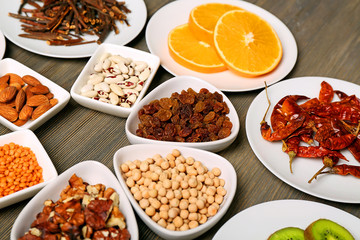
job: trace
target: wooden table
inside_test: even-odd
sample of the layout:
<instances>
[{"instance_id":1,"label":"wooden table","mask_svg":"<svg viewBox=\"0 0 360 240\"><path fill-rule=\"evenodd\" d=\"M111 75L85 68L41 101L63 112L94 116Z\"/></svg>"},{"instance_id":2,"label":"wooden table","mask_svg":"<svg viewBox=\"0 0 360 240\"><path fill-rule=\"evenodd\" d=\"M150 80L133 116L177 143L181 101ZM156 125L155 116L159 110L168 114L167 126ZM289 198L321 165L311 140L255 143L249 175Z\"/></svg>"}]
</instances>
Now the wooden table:
<instances>
[{"instance_id":1,"label":"wooden table","mask_svg":"<svg viewBox=\"0 0 360 240\"><path fill-rule=\"evenodd\" d=\"M329 1L293 0L249 0L253 3L272 13L285 23L295 37L298 47L298 59L294 68L286 78L291 78L305 76L322 76L336 78L360 84L360 13L360 0L351 1L335 0ZM124 129L126 119L116 117L82 107L71 99L67 106L58 114L49 121L34 131L52 160L59 174L75 164L85 160L93 159L102 162L114 172L112 161L114 153L120 148L130 144L126 137ZM330 205L360 217L360 207L356 204L346 204L324 200L304 193L286 184L271 173L257 158L248 143L245 131L245 120L247 110L253 99L261 90L247 92L235 93L226 93L237 111L240 119L241 129L235 142L227 149L218 153L232 163L237 173L237 190L233 202L225 216L209 231L202 235L199 239L211 239L223 224L238 212L257 204L273 200L284 199L298 199L314 201ZM13 58L43 75L69 91L72 85L89 58L73 59L60 59L37 55L21 48L6 40L6 50L4 58ZM29 201L29 199L0 210L0 239L9 239L12 226L17 216ZM141 220L137 217L140 239L160 239ZM159 9L170 1L162 0L145 0L148 11L148 20ZM160 67L148 91L173 76ZM144 29L128 46L147 51ZM5 134L12 131L0 125L0 133Z\"/></svg>"}]
</instances>

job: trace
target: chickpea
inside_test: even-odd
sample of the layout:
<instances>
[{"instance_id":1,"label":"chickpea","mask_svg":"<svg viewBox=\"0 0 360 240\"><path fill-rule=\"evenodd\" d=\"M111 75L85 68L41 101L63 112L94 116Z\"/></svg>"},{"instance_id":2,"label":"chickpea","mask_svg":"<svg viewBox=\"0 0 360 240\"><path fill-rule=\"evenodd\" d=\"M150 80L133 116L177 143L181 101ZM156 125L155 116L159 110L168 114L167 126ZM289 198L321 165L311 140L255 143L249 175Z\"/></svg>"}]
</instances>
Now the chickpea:
<instances>
[{"instance_id":1,"label":"chickpea","mask_svg":"<svg viewBox=\"0 0 360 240\"><path fill-rule=\"evenodd\" d=\"M169 168L170 166L169 162L165 161L163 161L160 166L161 166L161 168L165 170Z\"/></svg>"},{"instance_id":2,"label":"chickpea","mask_svg":"<svg viewBox=\"0 0 360 240\"><path fill-rule=\"evenodd\" d=\"M163 187L161 187L158 191L158 195L163 197L164 196L166 195L166 189Z\"/></svg>"},{"instance_id":3,"label":"chickpea","mask_svg":"<svg viewBox=\"0 0 360 240\"><path fill-rule=\"evenodd\" d=\"M182 209L187 209L189 205L189 202L187 200L183 199L181 200L180 200L179 204L179 208Z\"/></svg>"},{"instance_id":4,"label":"chickpea","mask_svg":"<svg viewBox=\"0 0 360 240\"><path fill-rule=\"evenodd\" d=\"M172 155L171 153L167 155L166 158L166 159L170 161L174 161L175 159L174 155Z\"/></svg>"},{"instance_id":5,"label":"chickpea","mask_svg":"<svg viewBox=\"0 0 360 240\"><path fill-rule=\"evenodd\" d=\"M185 172L186 170L186 169L185 165L181 163L182 164L177 165L177 168L179 172Z\"/></svg>"},{"instance_id":6,"label":"chickpea","mask_svg":"<svg viewBox=\"0 0 360 240\"><path fill-rule=\"evenodd\" d=\"M174 224L171 223L167 225L166 229L175 231L176 228Z\"/></svg>"},{"instance_id":7,"label":"chickpea","mask_svg":"<svg viewBox=\"0 0 360 240\"><path fill-rule=\"evenodd\" d=\"M198 196L198 192L197 189L191 188L189 191L191 196L193 197L197 197Z\"/></svg>"},{"instance_id":8,"label":"chickpea","mask_svg":"<svg viewBox=\"0 0 360 240\"><path fill-rule=\"evenodd\" d=\"M161 202L159 200L155 199L151 202L151 206L156 209L159 209L161 205Z\"/></svg>"},{"instance_id":9,"label":"chickpea","mask_svg":"<svg viewBox=\"0 0 360 240\"><path fill-rule=\"evenodd\" d=\"M200 191L201 191L202 187L203 187L203 183L202 182L198 182L197 186L196 187L197 190Z\"/></svg>"},{"instance_id":10,"label":"chickpea","mask_svg":"<svg viewBox=\"0 0 360 240\"><path fill-rule=\"evenodd\" d=\"M195 204L197 203L190 203L188 207L189 212L192 213L196 213L198 209L197 205Z\"/></svg>"},{"instance_id":11,"label":"chickpea","mask_svg":"<svg viewBox=\"0 0 360 240\"><path fill-rule=\"evenodd\" d=\"M144 184L145 178L142 176L137 182L137 184L142 185Z\"/></svg>"},{"instance_id":12,"label":"chickpea","mask_svg":"<svg viewBox=\"0 0 360 240\"><path fill-rule=\"evenodd\" d=\"M217 177L221 175L221 171L218 167L214 167L211 171L211 173L212 173Z\"/></svg>"},{"instance_id":13,"label":"chickpea","mask_svg":"<svg viewBox=\"0 0 360 240\"><path fill-rule=\"evenodd\" d=\"M159 154L155 154L152 158L154 160L162 158L163 157Z\"/></svg>"},{"instance_id":14,"label":"chickpea","mask_svg":"<svg viewBox=\"0 0 360 240\"><path fill-rule=\"evenodd\" d=\"M188 219L189 213L187 209L182 209L180 212L180 217L185 220L186 219Z\"/></svg>"},{"instance_id":15,"label":"chickpea","mask_svg":"<svg viewBox=\"0 0 360 240\"><path fill-rule=\"evenodd\" d=\"M146 208L145 211L148 216L153 216L155 213L156 212L154 207L150 206Z\"/></svg>"},{"instance_id":16,"label":"chickpea","mask_svg":"<svg viewBox=\"0 0 360 240\"><path fill-rule=\"evenodd\" d=\"M129 170L129 165L127 163L123 163L122 165L121 163L121 171L125 173L127 173Z\"/></svg>"},{"instance_id":17,"label":"chickpea","mask_svg":"<svg viewBox=\"0 0 360 240\"><path fill-rule=\"evenodd\" d=\"M213 184L213 179L209 177L208 176L205 180L205 184L209 186L212 186Z\"/></svg>"},{"instance_id":18,"label":"chickpea","mask_svg":"<svg viewBox=\"0 0 360 240\"><path fill-rule=\"evenodd\" d=\"M224 179L220 179L220 186L224 187L225 183L225 180Z\"/></svg>"},{"instance_id":19,"label":"chickpea","mask_svg":"<svg viewBox=\"0 0 360 240\"><path fill-rule=\"evenodd\" d=\"M208 212L209 216L214 216L217 212L217 210L215 206L211 205L208 207Z\"/></svg>"},{"instance_id":20,"label":"chickpea","mask_svg":"<svg viewBox=\"0 0 360 240\"><path fill-rule=\"evenodd\" d=\"M136 160L133 162L136 166L137 169L138 167L139 169L141 162L140 160Z\"/></svg>"},{"instance_id":21,"label":"chickpea","mask_svg":"<svg viewBox=\"0 0 360 240\"><path fill-rule=\"evenodd\" d=\"M194 159L195 158L190 157L186 158L186 163L189 165L193 165L195 161Z\"/></svg>"},{"instance_id":22,"label":"chickpea","mask_svg":"<svg viewBox=\"0 0 360 240\"><path fill-rule=\"evenodd\" d=\"M152 158L147 158L145 161L149 164L153 164L154 163L154 159Z\"/></svg>"},{"instance_id":23,"label":"chickpea","mask_svg":"<svg viewBox=\"0 0 360 240\"><path fill-rule=\"evenodd\" d=\"M158 191L156 189L153 189L149 190L149 196L153 198L156 198L158 194Z\"/></svg>"},{"instance_id":24,"label":"chickpea","mask_svg":"<svg viewBox=\"0 0 360 240\"><path fill-rule=\"evenodd\" d=\"M218 194L216 194L215 197L215 203L220 204L223 202L223 196Z\"/></svg>"},{"instance_id":25,"label":"chickpea","mask_svg":"<svg viewBox=\"0 0 360 240\"><path fill-rule=\"evenodd\" d=\"M134 182L133 178L130 177L126 179L126 183L129 188L130 186L130 188L135 186L135 182Z\"/></svg>"},{"instance_id":26,"label":"chickpea","mask_svg":"<svg viewBox=\"0 0 360 240\"><path fill-rule=\"evenodd\" d=\"M195 188L197 185L198 184L196 178L195 177L191 177L188 182L189 186L193 188Z\"/></svg>"},{"instance_id":27,"label":"chickpea","mask_svg":"<svg viewBox=\"0 0 360 240\"><path fill-rule=\"evenodd\" d=\"M186 171L188 175L195 176L197 175L197 170L192 166L188 166L187 168L186 166Z\"/></svg>"},{"instance_id":28,"label":"chickpea","mask_svg":"<svg viewBox=\"0 0 360 240\"><path fill-rule=\"evenodd\" d=\"M173 207L179 207L179 201L180 203L179 199L175 198L174 198L170 200L170 206Z\"/></svg>"},{"instance_id":29,"label":"chickpea","mask_svg":"<svg viewBox=\"0 0 360 240\"><path fill-rule=\"evenodd\" d=\"M166 194L166 197L170 200L174 198L174 192L172 190L168 190Z\"/></svg>"},{"instance_id":30,"label":"chickpea","mask_svg":"<svg viewBox=\"0 0 360 240\"><path fill-rule=\"evenodd\" d=\"M160 220L160 218L161 218L159 213L157 212L152 216L152 220L156 222Z\"/></svg>"},{"instance_id":31,"label":"chickpea","mask_svg":"<svg viewBox=\"0 0 360 240\"><path fill-rule=\"evenodd\" d=\"M188 219L191 221L198 221L198 214L196 213L189 213Z\"/></svg>"},{"instance_id":32,"label":"chickpea","mask_svg":"<svg viewBox=\"0 0 360 240\"><path fill-rule=\"evenodd\" d=\"M201 163L200 161L194 161L193 166L196 168L198 168L203 165Z\"/></svg>"},{"instance_id":33,"label":"chickpea","mask_svg":"<svg viewBox=\"0 0 360 240\"><path fill-rule=\"evenodd\" d=\"M142 198L139 202L139 204L142 209L146 209L150 204L148 200L143 198L143 200Z\"/></svg>"},{"instance_id":34,"label":"chickpea","mask_svg":"<svg viewBox=\"0 0 360 240\"><path fill-rule=\"evenodd\" d=\"M159 179L159 175L158 174L154 172L154 173L151 174L151 180L154 181L158 181Z\"/></svg>"},{"instance_id":35,"label":"chickpea","mask_svg":"<svg viewBox=\"0 0 360 240\"><path fill-rule=\"evenodd\" d=\"M189 183L188 182L183 180L184 181L181 181L180 185L182 189L187 189L189 187Z\"/></svg>"},{"instance_id":36,"label":"chickpea","mask_svg":"<svg viewBox=\"0 0 360 240\"><path fill-rule=\"evenodd\" d=\"M139 187L135 185L136 186L131 187L130 192L133 194L138 191L139 191Z\"/></svg>"},{"instance_id":37,"label":"chickpea","mask_svg":"<svg viewBox=\"0 0 360 240\"><path fill-rule=\"evenodd\" d=\"M175 160L169 160L169 164L171 168L174 168L176 165Z\"/></svg>"},{"instance_id":38,"label":"chickpea","mask_svg":"<svg viewBox=\"0 0 360 240\"><path fill-rule=\"evenodd\" d=\"M169 211L170 207L169 205L163 204L165 205L161 205L159 209L159 211Z\"/></svg>"},{"instance_id":39,"label":"chickpea","mask_svg":"<svg viewBox=\"0 0 360 240\"><path fill-rule=\"evenodd\" d=\"M175 157L177 158L178 157L181 155L180 151L177 149L173 149L171 154Z\"/></svg>"},{"instance_id":40,"label":"chickpea","mask_svg":"<svg viewBox=\"0 0 360 240\"><path fill-rule=\"evenodd\" d=\"M174 194L175 198L180 199L178 200L182 199L182 195L180 190L176 189L178 190L174 190Z\"/></svg>"},{"instance_id":41,"label":"chickpea","mask_svg":"<svg viewBox=\"0 0 360 240\"><path fill-rule=\"evenodd\" d=\"M173 181L172 182L172 189L175 190L179 188L180 186L180 182L179 182L175 180Z\"/></svg>"},{"instance_id":42,"label":"chickpea","mask_svg":"<svg viewBox=\"0 0 360 240\"><path fill-rule=\"evenodd\" d=\"M166 228L167 224L167 222L162 218L156 223L165 228Z\"/></svg>"},{"instance_id":43,"label":"chickpea","mask_svg":"<svg viewBox=\"0 0 360 240\"><path fill-rule=\"evenodd\" d=\"M196 177L198 182L204 182L205 180L205 176L202 174L201 174Z\"/></svg>"},{"instance_id":44,"label":"chickpea","mask_svg":"<svg viewBox=\"0 0 360 240\"><path fill-rule=\"evenodd\" d=\"M149 192L150 191L146 189L142 191L142 197L148 199L150 197Z\"/></svg>"},{"instance_id":45,"label":"chickpea","mask_svg":"<svg viewBox=\"0 0 360 240\"><path fill-rule=\"evenodd\" d=\"M178 216L174 218L173 222L176 228L177 226L178 228L182 226L184 222L183 223L183 219L179 216Z\"/></svg>"},{"instance_id":46,"label":"chickpea","mask_svg":"<svg viewBox=\"0 0 360 240\"><path fill-rule=\"evenodd\" d=\"M178 216L179 212L179 209L177 208L170 208L168 212L169 217L172 218L176 218L174 217Z\"/></svg>"},{"instance_id":47,"label":"chickpea","mask_svg":"<svg viewBox=\"0 0 360 240\"><path fill-rule=\"evenodd\" d=\"M180 231L184 231L189 230L189 227L187 223L185 223L180 227Z\"/></svg>"},{"instance_id":48,"label":"chickpea","mask_svg":"<svg viewBox=\"0 0 360 240\"><path fill-rule=\"evenodd\" d=\"M148 171L149 167L149 163L147 161L143 161L140 165L140 169L143 173L144 172Z\"/></svg>"},{"instance_id":49,"label":"chickpea","mask_svg":"<svg viewBox=\"0 0 360 240\"><path fill-rule=\"evenodd\" d=\"M204 224L207 220L207 219L206 215L202 214L201 215L199 222L200 224Z\"/></svg>"},{"instance_id":50,"label":"chickpea","mask_svg":"<svg viewBox=\"0 0 360 240\"><path fill-rule=\"evenodd\" d=\"M205 206L205 202L204 201L199 199L200 200L195 201L197 202L195 203L198 209L203 209Z\"/></svg>"},{"instance_id":51,"label":"chickpea","mask_svg":"<svg viewBox=\"0 0 360 240\"><path fill-rule=\"evenodd\" d=\"M192 196L189 198L189 203L191 203L195 204L197 200L197 198Z\"/></svg>"},{"instance_id":52,"label":"chickpea","mask_svg":"<svg viewBox=\"0 0 360 240\"><path fill-rule=\"evenodd\" d=\"M160 218L164 219L165 220L169 219L168 218L168 211L163 211L165 210L159 212Z\"/></svg>"},{"instance_id":53,"label":"chickpea","mask_svg":"<svg viewBox=\"0 0 360 240\"><path fill-rule=\"evenodd\" d=\"M226 189L225 189L221 186L216 189L217 194L222 195L220 196L225 196L227 192Z\"/></svg>"},{"instance_id":54,"label":"chickpea","mask_svg":"<svg viewBox=\"0 0 360 240\"><path fill-rule=\"evenodd\" d=\"M206 191L205 193L209 196L214 196L216 192L216 188L213 186L209 186Z\"/></svg>"},{"instance_id":55,"label":"chickpea","mask_svg":"<svg viewBox=\"0 0 360 240\"><path fill-rule=\"evenodd\" d=\"M137 168L136 164L133 162L132 161L129 165L129 169L132 170Z\"/></svg>"},{"instance_id":56,"label":"chickpea","mask_svg":"<svg viewBox=\"0 0 360 240\"><path fill-rule=\"evenodd\" d=\"M149 186L152 181L150 178L145 178L144 181L144 186L147 186L145 187Z\"/></svg>"},{"instance_id":57,"label":"chickpea","mask_svg":"<svg viewBox=\"0 0 360 240\"><path fill-rule=\"evenodd\" d=\"M168 204L169 203L169 199L165 197L161 197L160 202L163 204Z\"/></svg>"},{"instance_id":58,"label":"chickpea","mask_svg":"<svg viewBox=\"0 0 360 240\"><path fill-rule=\"evenodd\" d=\"M213 184L215 188L216 186L216 188L220 186L220 179L217 177L216 176L213 180Z\"/></svg>"},{"instance_id":59,"label":"chickpea","mask_svg":"<svg viewBox=\"0 0 360 240\"><path fill-rule=\"evenodd\" d=\"M171 187L171 185L172 185L170 180L169 179L165 179L163 182L163 186L167 189Z\"/></svg>"},{"instance_id":60,"label":"chickpea","mask_svg":"<svg viewBox=\"0 0 360 240\"><path fill-rule=\"evenodd\" d=\"M207 196L207 202L210 204L212 204L215 200L214 196Z\"/></svg>"}]
</instances>

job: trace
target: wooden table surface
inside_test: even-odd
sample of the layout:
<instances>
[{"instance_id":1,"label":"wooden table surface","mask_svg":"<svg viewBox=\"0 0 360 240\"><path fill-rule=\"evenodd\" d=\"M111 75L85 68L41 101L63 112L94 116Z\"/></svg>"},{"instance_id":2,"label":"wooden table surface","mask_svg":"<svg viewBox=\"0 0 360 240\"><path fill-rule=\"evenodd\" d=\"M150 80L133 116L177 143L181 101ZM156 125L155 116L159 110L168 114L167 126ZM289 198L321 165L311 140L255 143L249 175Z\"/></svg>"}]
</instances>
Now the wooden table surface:
<instances>
[{"instance_id":1,"label":"wooden table surface","mask_svg":"<svg viewBox=\"0 0 360 240\"><path fill-rule=\"evenodd\" d=\"M298 58L295 66L285 79L306 76L321 76L342 79L360 85L360 1L326 0L319 1L305 0L248 0L254 4L263 8L278 17L288 27L295 37L298 48ZM85 108L81 106L71 99L67 106L57 115L34 131L53 162L59 174L75 164L85 160L93 159L103 163L114 172L112 161L114 153L120 148L130 144L126 137L124 128L126 119L112 116ZM358 204L347 204L324 200L304 193L288 185L274 175L257 159L246 138L245 125L246 113L252 101L262 89L254 91L234 93L225 93L233 104L239 116L241 127L238 137L230 147L218 153L232 163L237 173L237 189L233 202L224 217L210 230L197 239L211 239L223 224L238 212L257 204L269 201L283 199L297 199L314 201L330 205L350 213L360 218L360 208ZM75 80L87 62L88 58L75 59L62 59L43 56L32 53L21 48L6 39L6 50L4 58L13 58L55 82L69 92ZM28 199L0 210L0 239L9 239L12 226L17 216L29 201ZM148 11L148 21L158 9L172 1L166 0L145 0ZM148 92L173 76L160 66ZM140 239L161 239L155 234L137 217ZM145 26L139 35L126 46L148 51L145 38ZM0 125L0 134L6 134L12 131Z\"/></svg>"}]
</instances>

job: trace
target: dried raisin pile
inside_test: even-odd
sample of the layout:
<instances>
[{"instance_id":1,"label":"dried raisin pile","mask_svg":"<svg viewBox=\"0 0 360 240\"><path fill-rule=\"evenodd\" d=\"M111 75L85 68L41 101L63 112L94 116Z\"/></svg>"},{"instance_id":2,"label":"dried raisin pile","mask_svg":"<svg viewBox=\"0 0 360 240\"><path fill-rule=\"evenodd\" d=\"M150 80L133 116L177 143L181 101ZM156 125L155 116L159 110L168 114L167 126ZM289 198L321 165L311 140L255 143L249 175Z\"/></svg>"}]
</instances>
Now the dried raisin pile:
<instances>
[{"instance_id":1,"label":"dried raisin pile","mask_svg":"<svg viewBox=\"0 0 360 240\"><path fill-rule=\"evenodd\" d=\"M212 93L207 89L203 88L197 93L191 87L187 91L182 90L180 94L178 92L172 93L171 98L162 98L159 100L154 100L139 110L138 115L140 122L136 131L137 136L157 140L183 142L204 142L222 139L230 135L232 127L232 123L226 115L230 112L227 105L223 100L223 96L217 92Z\"/></svg>"}]
</instances>

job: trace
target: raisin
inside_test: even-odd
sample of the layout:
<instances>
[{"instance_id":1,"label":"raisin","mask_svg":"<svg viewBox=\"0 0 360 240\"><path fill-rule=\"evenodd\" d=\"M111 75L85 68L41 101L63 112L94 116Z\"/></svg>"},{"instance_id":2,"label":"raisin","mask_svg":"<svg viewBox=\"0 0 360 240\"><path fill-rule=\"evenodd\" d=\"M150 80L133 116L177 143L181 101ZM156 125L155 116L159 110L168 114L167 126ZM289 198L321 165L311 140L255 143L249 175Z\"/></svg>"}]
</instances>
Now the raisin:
<instances>
[{"instance_id":1,"label":"raisin","mask_svg":"<svg viewBox=\"0 0 360 240\"><path fill-rule=\"evenodd\" d=\"M222 139L228 137L231 133L231 129L227 128L221 128L219 132L218 131L218 135L219 139Z\"/></svg>"},{"instance_id":2,"label":"raisin","mask_svg":"<svg viewBox=\"0 0 360 240\"><path fill-rule=\"evenodd\" d=\"M163 122L169 120L171 118L172 114L170 110L160 109L159 111L154 114L154 116L158 118L159 120Z\"/></svg>"},{"instance_id":3,"label":"raisin","mask_svg":"<svg viewBox=\"0 0 360 240\"><path fill-rule=\"evenodd\" d=\"M202 112L205 108L205 103L202 101L198 101L195 106L194 109L195 112Z\"/></svg>"},{"instance_id":4,"label":"raisin","mask_svg":"<svg viewBox=\"0 0 360 240\"><path fill-rule=\"evenodd\" d=\"M204 122L208 122L212 121L215 117L216 113L213 111L210 112L205 116L203 120Z\"/></svg>"},{"instance_id":5,"label":"raisin","mask_svg":"<svg viewBox=\"0 0 360 240\"><path fill-rule=\"evenodd\" d=\"M182 128L179 132L179 136L181 137L185 137L189 136L192 132L192 129L188 127L184 127L186 128Z\"/></svg>"},{"instance_id":6,"label":"raisin","mask_svg":"<svg viewBox=\"0 0 360 240\"><path fill-rule=\"evenodd\" d=\"M172 106L173 102L170 98L161 98L159 102L160 105L163 109L170 110Z\"/></svg>"}]
</instances>

